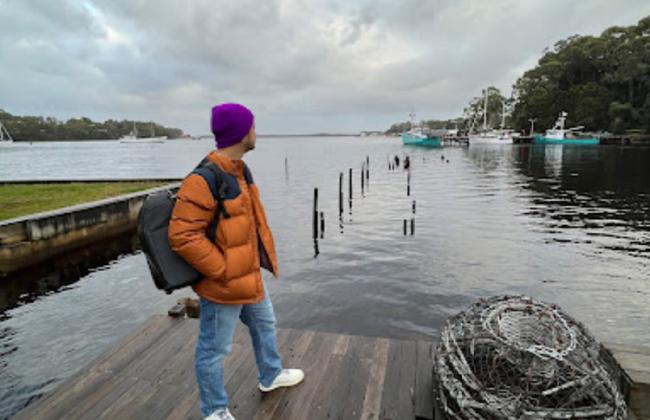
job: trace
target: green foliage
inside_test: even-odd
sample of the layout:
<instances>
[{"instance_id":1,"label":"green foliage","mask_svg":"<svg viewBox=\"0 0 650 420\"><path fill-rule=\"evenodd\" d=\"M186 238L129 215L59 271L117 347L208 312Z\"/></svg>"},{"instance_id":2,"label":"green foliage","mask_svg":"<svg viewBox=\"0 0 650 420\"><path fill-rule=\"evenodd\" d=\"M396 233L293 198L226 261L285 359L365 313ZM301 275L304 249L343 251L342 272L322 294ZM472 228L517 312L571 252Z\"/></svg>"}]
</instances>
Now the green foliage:
<instances>
[{"instance_id":1,"label":"green foliage","mask_svg":"<svg viewBox=\"0 0 650 420\"><path fill-rule=\"evenodd\" d=\"M509 102L502 94L498 88L492 86L487 88L488 95L487 112L487 126L493 128L501 126L504 101L508 106ZM469 105L465 108L463 113L466 124L463 128L476 130L483 126L483 111L485 98L484 91L482 95L471 100ZM507 118L506 123L507 126Z\"/></svg>"},{"instance_id":2,"label":"green foliage","mask_svg":"<svg viewBox=\"0 0 650 420\"><path fill-rule=\"evenodd\" d=\"M518 129L528 127L528 118L537 118L537 127L550 127L561 110L569 113L567 125L574 126L580 125L592 131L609 130L621 133L630 128L637 128L642 122L646 130L650 130L650 104L646 105L650 91L650 17L645 17L636 26L608 28L599 37L575 35L558 43L541 57L537 66L526 72L514 85L515 106L513 112L513 125Z\"/></svg>"},{"instance_id":3,"label":"green foliage","mask_svg":"<svg viewBox=\"0 0 650 420\"><path fill-rule=\"evenodd\" d=\"M7 128L14 139L18 141L85 140L96 140L117 139L131 132L133 128L133 121L127 120L118 121L110 119L102 123L95 122L85 117L77 118L72 118L66 121L60 121L51 117L23 116L14 116L0 109L0 120ZM183 135L183 131L176 128L168 128L152 122L136 122L139 137L166 136L170 138L177 138Z\"/></svg>"}]
</instances>

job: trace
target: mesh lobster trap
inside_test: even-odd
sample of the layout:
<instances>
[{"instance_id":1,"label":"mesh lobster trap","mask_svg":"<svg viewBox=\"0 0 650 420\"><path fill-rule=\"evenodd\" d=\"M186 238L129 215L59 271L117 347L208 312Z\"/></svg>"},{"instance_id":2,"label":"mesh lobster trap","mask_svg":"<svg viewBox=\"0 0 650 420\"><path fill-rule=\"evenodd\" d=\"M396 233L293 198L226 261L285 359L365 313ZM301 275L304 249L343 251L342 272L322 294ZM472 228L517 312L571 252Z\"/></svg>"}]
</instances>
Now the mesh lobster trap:
<instances>
[{"instance_id":1,"label":"mesh lobster trap","mask_svg":"<svg viewBox=\"0 0 650 420\"><path fill-rule=\"evenodd\" d=\"M449 319L436 349L433 368L434 392L440 414L446 419L627 419L627 407L612 375L612 367L601 355L601 345L584 326L557 307L525 296L499 296L481 300Z\"/></svg>"}]
</instances>

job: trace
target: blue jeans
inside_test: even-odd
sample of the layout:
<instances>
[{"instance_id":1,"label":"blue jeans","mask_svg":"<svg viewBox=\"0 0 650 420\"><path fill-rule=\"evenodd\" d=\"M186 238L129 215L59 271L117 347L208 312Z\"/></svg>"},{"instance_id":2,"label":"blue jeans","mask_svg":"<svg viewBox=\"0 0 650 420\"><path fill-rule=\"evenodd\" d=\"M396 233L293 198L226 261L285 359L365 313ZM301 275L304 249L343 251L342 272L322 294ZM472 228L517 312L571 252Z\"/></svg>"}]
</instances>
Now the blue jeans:
<instances>
[{"instance_id":1,"label":"blue jeans","mask_svg":"<svg viewBox=\"0 0 650 420\"><path fill-rule=\"evenodd\" d=\"M219 304L200 297L200 329L195 352L195 371L200 394L200 409L203 416L208 416L218 409L228 407L228 398L224 385L224 378L223 359L230 353L233 336L238 318L248 327L252 341L258 372L259 383L268 387L275 379L282 369L281 359L276 346L275 316L268 292L265 286L265 296L261 302L256 304L235 305Z\"/></svg>"}]
</instances>

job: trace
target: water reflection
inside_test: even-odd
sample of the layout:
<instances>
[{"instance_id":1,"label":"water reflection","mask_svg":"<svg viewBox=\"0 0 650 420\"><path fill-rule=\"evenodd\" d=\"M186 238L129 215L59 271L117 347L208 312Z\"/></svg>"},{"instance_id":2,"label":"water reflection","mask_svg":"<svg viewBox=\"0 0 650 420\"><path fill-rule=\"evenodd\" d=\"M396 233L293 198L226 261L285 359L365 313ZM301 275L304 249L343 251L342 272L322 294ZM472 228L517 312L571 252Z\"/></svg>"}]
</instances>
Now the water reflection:
<instances>
[{"instance_id":1,"label":"water reflection","mask_svg":"<svg viewBox=\"0 0 650 420\"><path fill-rule=\"evenodd\" d=\"M92 245L65 254L43 264L31 267L0 279L0 319L6 316L7 311L19 305L32 302L41 296L57 292L74 283L97 267L103 266L121 255L132 253L141 247L136 234L118 237L106 242Z\"/></svg>"},{"instance_id":2,"label":"water reflection","mask_svg":"<svg viewBox=\"0 0 650 420\"><path fill-rule=\"evenodd\" d=\"M628 255L642 257L650 256L650 167L647 163L648 150L618 149L572 146L538 146L520 149L514 162L520 173L527 178L523 188L531 192L531 206L525 214L543 219L546 232L554 234L553 240L559 242L596 244L606 249L624 252Z\"/></svg>"}]
</instances>

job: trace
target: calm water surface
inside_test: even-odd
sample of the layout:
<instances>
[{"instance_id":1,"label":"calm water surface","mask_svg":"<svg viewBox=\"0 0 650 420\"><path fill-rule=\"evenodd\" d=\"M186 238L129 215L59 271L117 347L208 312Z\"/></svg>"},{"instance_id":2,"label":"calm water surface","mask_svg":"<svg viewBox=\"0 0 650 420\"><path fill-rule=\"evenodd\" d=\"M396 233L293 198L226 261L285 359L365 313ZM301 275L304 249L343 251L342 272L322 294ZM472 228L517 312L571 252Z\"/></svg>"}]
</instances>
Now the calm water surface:
<instances>
[{"instance_id":1,"label":"calm water surface","mask_svg":"<svg viewBox=\"0 0 650 420\"><path fill-rule=\"evenodd\" d=\"M639 345L650 345L650 185L650 148L633 148L562 146L491 146L434 150L405 149L396 138L259 138L258 149L246 158L260 188L276 240L280 263L281 279L267 278L280 326L389 337L435 339L446 318L482 296L507 293L523 293L556 303L588 325L599 339ZM179 297L193 294L190 289L167 296L154 288L135 238L123 238L93 249L83 250L57 262L0 281L0 418L5 418L70 376L152 314L164 313ZM212 148L209 141L170 141L164 144L135 145L106 142L27 144L0 149L0 179L182 177ZM317 259L311 232L312 188L320 189L320 208L325 214L326 228ZM411 197L406 196L407 173L388 170L387 157L408 153L412 159ZM338 173L345 172L345 211L341 221L338 216ZM367 155L370 159L370 186L361 196L360 168ZM414 236L403 236L403 219L411 219L412 200L417 200ZM347 169L353 168L353 201L349 210Z\"/></svg>"}]
</instances>

